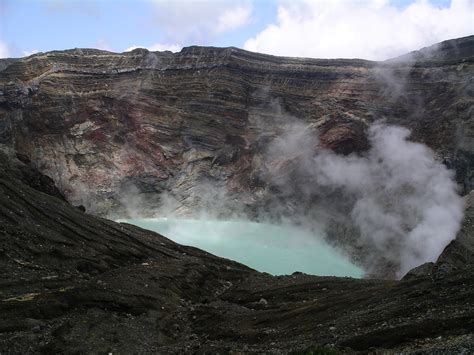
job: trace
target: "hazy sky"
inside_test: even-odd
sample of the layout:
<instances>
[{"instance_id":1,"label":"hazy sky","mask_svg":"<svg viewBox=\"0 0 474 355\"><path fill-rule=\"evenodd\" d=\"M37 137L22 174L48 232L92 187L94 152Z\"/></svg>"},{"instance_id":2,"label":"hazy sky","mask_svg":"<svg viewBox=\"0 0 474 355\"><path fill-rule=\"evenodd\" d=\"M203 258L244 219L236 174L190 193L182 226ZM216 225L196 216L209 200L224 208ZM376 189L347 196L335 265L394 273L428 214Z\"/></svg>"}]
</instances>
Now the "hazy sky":
<instances>
[{"instance_id":1,"label":"hazy sky","mask_svg":"<svg viewBox=\"0 0 474 355\"><path fill-rule=\"evenodd\" d=\"M97 48L118 52L129 50L134 47L145 47L151 50L167 50L178 51L184 46L195 45L234 46L254 51L280 55L329 58L338 57L383 60L444 40L474 34L474 0L324 0L175 0L152 0L146 1L114 0L81 1L63 0L0 0L0 57L19 57L42 51L80 47Z\"/></svg>"}]
</instances>

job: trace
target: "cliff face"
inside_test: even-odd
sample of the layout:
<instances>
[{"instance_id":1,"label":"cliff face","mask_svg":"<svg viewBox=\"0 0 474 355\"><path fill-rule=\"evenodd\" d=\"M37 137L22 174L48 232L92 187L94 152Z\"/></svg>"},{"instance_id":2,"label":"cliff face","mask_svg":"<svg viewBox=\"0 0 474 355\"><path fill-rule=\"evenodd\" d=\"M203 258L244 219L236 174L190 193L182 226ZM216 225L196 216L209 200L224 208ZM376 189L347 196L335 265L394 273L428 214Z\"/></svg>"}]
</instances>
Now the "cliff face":
<instances>
[{"instance_id":1,"label":"cliff face","mask_svg":"<svg viewBox=\"0 0 474 355\"><path fill-rule=\"evenodd\" d=\"M253 53L234 48L189 47L178 53L137 50L121 54L85 49L48 52L9 62L2 61L0 76L0 142L29 157L39 170L52 177L69 201L75 204L84 204L88 210L101 214L113 211L124 215L124 206L131 203L130 195L156 206L164 190L177 201L175 208L184 212L199 203L197 186L203 181L209 181L239 199L250 210L267 197L272 186L262 178L262 172L277 174L266 164L264 154L267 143L289 121L304 122L318 131L321 145L344 154L367 148L366 127L375 120L381 119L413 129L413 139L427 144L450 166L456 169L458 180L466 192L474 187L473 176L472 76L474 56L474 36L443 43L398 59L381 63L358 60L320 60L277 57ZM281 156L282 163L293 158Z\"/></svg>"}]
</instances>

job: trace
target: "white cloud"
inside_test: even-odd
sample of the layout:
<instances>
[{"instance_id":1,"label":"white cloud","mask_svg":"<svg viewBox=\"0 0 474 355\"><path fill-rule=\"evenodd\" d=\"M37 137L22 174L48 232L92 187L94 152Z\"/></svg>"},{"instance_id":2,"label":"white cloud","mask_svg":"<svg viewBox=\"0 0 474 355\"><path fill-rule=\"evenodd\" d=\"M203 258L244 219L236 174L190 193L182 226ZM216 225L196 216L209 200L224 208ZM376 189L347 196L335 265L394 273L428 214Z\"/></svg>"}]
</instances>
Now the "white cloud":
<instances>
[{"instance_id":1,"label":"white cloud","mask_svg":"<svg viewBox=\"0 0 474 355\"><path fill-rule=\"evenodd\" d=\"M384 60L448 39L474 34L474 2L470 0L453 0L448 7L438 7L425 0L418 0L403 9L392 6L388 0L367 0L363 2L336 0L331 1L317 0L303 0L296 2L283 2L279 4L277 23L268 25L263 31L245 42L244 48L248 50L278 55L329 58L362 58L376 60Z\"/></svg>"},{"instance_id":2,"label":"white cloud","mask_svg":"<svg viewBox=\"0 0 474 355\"><path fill-rule=\"evenodd\" d=\"M124 50L125 52L135 50L133 49L140 48L145 48L151 51L164 51L179 52L182 48L183 47L177 44L164 44L156 43L148 46L138 46L134 45L129 47Z\"/></svg>"},{"instance_id":3,"label":"white cloud","mask_svg":"<svg viewBox=\"0 0 474 355\"><path fill-rule=\"evenodd\" d=\"M7 44L1 41L0 42L0 58L8 58L10 56L10 52L9 48Z\"/></svg>"},{"instance_id":4,"label":"white cloud","mask_svg":"<svg viewBox=\"0 0 474 355\"><path fill-rule=\"evenodd\" d=\"M248 0L208 1L193 1L189 0L179 1L155 0L156 15L154 19L157 26L163 30L166 41L189 44L194 44L198 43L205 44L209 43L215 36L235 30L249 23L252 13L252 5Z\"/></svg>"},{"instance_id":5,"label":"white cloud","mask_svg":"<svg viewBox=\"0 0 474 355\"><path fill-rule=\"evenodd\" d=\"M95 48L108 51L112 51L112 48L108 41L104 39L100 39L96 41Z\"/></svg>"},{"instance_id":6,"label":"white cloud","mask_svg":"<svg viewBox=\"0 0 474 355\"><path fill-rule=\"evenodd\" d=\"M30 51L24 51L22 52L23 56L27 57L28 56L32 55L39 52L37 49L34 49Z\"/></svg>"},{"instance_id":7,"label":"white cloud","mask_svg":"<svg viewBox=\"0 0 474 355\"><path fill-rule=\"evenodd\" d=\"M236 29L248 23L250 19L251 14L251 10L250 6L236 6L235 8L231 8L226 10L219 16L217 25L215 29L216 33L221 33Z\"/></svg>"}]
</instances>

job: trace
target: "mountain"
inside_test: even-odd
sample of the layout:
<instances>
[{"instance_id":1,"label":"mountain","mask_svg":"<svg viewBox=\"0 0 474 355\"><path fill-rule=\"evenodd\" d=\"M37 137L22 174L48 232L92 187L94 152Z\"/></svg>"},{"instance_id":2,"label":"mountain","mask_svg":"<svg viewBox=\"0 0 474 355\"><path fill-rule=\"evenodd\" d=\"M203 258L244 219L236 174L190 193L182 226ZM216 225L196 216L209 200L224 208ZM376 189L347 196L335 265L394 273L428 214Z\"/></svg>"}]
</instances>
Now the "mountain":
<instances>
[{"instance_id":1,"label":"mountain","mask_svg":"<svg viewBox=\"0 0 474 355\"><path fill-rule=\"evenodd\" d=\"M137 50L119 54L87 48L39 53L25 58L0 60L0 313L0 353L330 353L474 353L474 232L473 177L474 165L473 86L474 36L444 42L385 62L274 57L233 48L189 47L178 53ZM337 189L308 189L315 181L310 173L297 174L306 157L323 152L334 158L360 159L372 150L371 127L381 121L410 129L410 141L424 143L434 151L434 159L453 169L465 204L464 219L456 238L445 247L439 258L410 270L401 280L391 280L398 265L369 243L360 239L356 228L329 217L339 207L339 215L350 214L353 198ZM369 259L376 259L375 278L358 279L311 276L297 272L284 276L272 276L194 248L180 245L156 233L102 218L167 214L190 215L204 209L221 217L240 216L258 220L263 210L276 218L314 216L311 212L327 212L327 241L349 252L355 262L367 268ZM397 201L395 197L384 202L388 208ZM387 250L394 252L399 245L389 243Z\"/></svg>"},{"instance_id":2,"label":"mountain","mask_svg":"<svg viewBox=\"0 0 474 355\"><path fill-rule=\"evenodd\" d=\"M121 54L91 49L77 49L36 54L18 60L3 60L0 64L0 144L30 160L35 168L51 178L68 201L96 215L112 217L209 214L224 218L239 216L252 219L278 220L303 215L310 221L323 219L329 242L343 248L359 263L378 276L392 275L399 267L398 256L391 260L374 248L372 242L359 237L359 230L345 220L357 202L337 189L316 188L309 192L308 186L316 186L317 182L310 171L299 172L307 164L301 151L311 154L328 149L340 155L364 154L371 146L368 134L371 124L382 121L411 129L410 139L425 144L435 152L437 159L455 171L462 195L474 189L473 88L474 35L446 42L385 62L339 59L330 60L278 57L250 52L235 48L188 47L177 53L148 51L141 48ZM313 138L304 140L297 134L287 135L302 128ZM275 148L277 140L291 141Z\"/></svg>"},{"instance_id":3,"label":"mountain","mask_svg":"<svg viewBox=\"0 0 474 355\"><path fill-rule=\"evenodd\" d=\"M303 122L317 129L322 145L344 154L367 149L366 129L372 121L381 120L412 129L412 139L427 144L450 167L455 170L464 194L473 189L474 146L472 125L474 36L444 42L392 61L378 62L339 59L329 60L278 57L250 52L235 48L188 47L177 53L148 51L142 48L121 54L91 49L76 49L35 54L18 60L0 60L0 142L28 157L41 172L51 177L68 200L96 214L105 215L114 212L123 217L127 208L123 195L131 191L150 206L157 206L161 192L168 192L177 202L179 212L192 211L199 202L196 188L201 180L207 180L243 200L247 215L267 198L272 185L260 178L267 168L264 155L268 141L280 133L281 127L291 121ZM282 155L281 162L290 158Z\"/></svg>"}]
</instances>

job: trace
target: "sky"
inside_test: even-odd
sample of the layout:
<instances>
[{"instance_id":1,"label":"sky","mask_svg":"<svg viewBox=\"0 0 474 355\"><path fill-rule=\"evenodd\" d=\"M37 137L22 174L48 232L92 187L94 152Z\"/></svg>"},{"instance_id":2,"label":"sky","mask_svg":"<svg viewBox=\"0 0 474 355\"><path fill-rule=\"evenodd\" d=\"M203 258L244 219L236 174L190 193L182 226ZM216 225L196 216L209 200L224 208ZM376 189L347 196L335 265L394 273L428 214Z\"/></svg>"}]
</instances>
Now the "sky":
<instances>
[{"instance_id":1,"label":"sky","mask_svg":"<svg viewBox=\"0 0 474 355\"><path fill-rule=\"evenodd\" d=\"M96 0L0 0L0 58L11 57L21 57L41 52L74 48L95 48L118 52L127 51L137 47L160 51L164 50L179 51L183 46L198 45L226 47L233 46L253 51L277 55L320 58L360 58L374 60L385 60L445 40L474 34L474 0L256 0Z\"/></svg>"}]
</instances>

